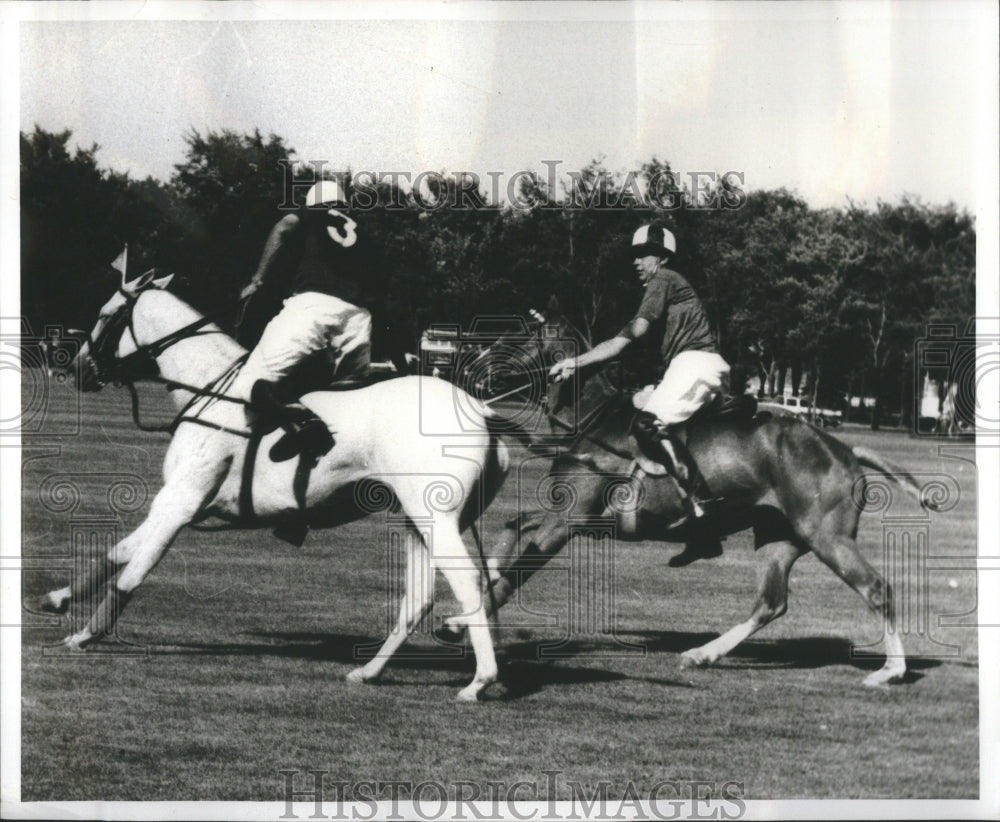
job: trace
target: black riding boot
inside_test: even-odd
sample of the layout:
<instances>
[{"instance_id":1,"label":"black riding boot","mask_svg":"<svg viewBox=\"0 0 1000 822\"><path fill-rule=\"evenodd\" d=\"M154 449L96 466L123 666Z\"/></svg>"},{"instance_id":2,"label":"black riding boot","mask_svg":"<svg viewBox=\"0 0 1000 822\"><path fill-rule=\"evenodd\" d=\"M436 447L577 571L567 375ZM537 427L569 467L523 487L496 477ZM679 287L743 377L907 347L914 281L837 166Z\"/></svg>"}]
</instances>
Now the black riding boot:
<instances>
[{"instance_id":1,"label":"black riding boot","mask_svg":"<svg viewBox=\"0 0 1000 822\"><path fill-rule=\"evenodd\" d=\"M698 559L718 557L723 553L720 540L707 526L704 520L704 513L694 493L692 482L696 469L685 461L686 451L677 441L672 441L673 455L663 442L670 438L669 428L659 421L656 416L648 412L640 412L634 421L633 430L639 445L645 455L663 465L677 482L683 505L688 516L689 535L683 551L670 559L667 564L673 567L683 567Z\"/></svg>"},{"instance_id":2,"label":"black riding boot","mask_svg":"<svg viewBox=\"0 0 1000 822\"><path fill-rule=\"evenodd\" d=\"M297 454L318 457L330 451L335 442L325 423L301 403L283 398L276 384L258 379L251 391L251 404L265 426L280 427L287 432L272 448L269 455L274 462L289 460Z\"/></svg>"},{"instance_id":3,"label":"black riding boot","mask_svg":"<svg viewBox=\"0 0 1000 822\"><path fill-rule=\"evenodd\" d=\"M669 428L650 412L642 411L637 415L633 424L633 432L641 449L646 456L662 464L677 481L686 508L694 509L696 516L701 516L700 509L692 495L691 482L691 471L682 456L682 447L671 438ZM666 444L669 439L671 448Z\"/></svg>"}]
</instances>

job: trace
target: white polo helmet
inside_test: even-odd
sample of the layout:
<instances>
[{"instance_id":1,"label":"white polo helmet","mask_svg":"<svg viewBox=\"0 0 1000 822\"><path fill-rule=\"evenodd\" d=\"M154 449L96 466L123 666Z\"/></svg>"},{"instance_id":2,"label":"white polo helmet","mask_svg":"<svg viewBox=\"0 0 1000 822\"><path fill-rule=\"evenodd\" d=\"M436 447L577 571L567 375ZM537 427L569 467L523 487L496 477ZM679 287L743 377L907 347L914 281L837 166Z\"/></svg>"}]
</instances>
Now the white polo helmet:
<instances>
[{"instance_id":1,"label":"white polo helmet","mask_svg":"<svg viewBox=\"0 0 1000 822\"><path fill-rule=\"evenodd\" d=\"M335 180L323 180L313 185L307 194L306 201L306 206L309 207L326 204L346 204L347 200L344 194L343 189L339 181Z\"/></svg>"},{"instance_id":2,"label":"white polo helmet","mask_svg":"<svg viewBox=\"0 0 1000 822\"><path fill-rule=\"evenodd\" d=\"M668 253L676 253L676 241L672 232L660 226L652 225L642 225L634 234L632 240L632 249L634 256L656 255L661 257Z\"/></svg>"}]
</instances>

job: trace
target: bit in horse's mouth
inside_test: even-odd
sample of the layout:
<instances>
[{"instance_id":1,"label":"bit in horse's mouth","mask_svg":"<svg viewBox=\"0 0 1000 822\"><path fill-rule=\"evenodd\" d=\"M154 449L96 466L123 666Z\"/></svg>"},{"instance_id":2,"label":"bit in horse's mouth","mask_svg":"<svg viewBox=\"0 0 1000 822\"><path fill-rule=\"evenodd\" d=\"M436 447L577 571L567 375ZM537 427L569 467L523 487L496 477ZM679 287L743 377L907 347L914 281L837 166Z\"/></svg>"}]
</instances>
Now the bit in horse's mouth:
<instances>
[{"instance_id":1,"label":"bit in horse's mouth","mask_svg":"<svg viewBox=\"0 0 1000 822\"><path fill-rule=\"evenodd\" d=\"M76 381L76 386L79 391L84 392L95 392L101 390L106 384L106 380L102 378L100 369L94 358L88 353L83 356L82 361L82 368L77 372Z\"/></svg>"}]
</instances>

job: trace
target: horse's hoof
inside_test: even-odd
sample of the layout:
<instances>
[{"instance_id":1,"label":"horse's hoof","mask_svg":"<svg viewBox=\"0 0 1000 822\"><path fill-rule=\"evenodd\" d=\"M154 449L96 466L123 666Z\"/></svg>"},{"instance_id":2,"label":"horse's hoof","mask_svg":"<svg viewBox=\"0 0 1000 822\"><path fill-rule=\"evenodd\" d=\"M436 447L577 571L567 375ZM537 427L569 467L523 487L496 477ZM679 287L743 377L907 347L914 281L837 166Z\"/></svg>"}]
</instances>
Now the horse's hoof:
<instances>
[{"instance_id":1,"label":"horse's hoof","mask_svg":"<svg viewBox=\"0 0 1000 822\"><path fill-rule=\"evenodd\" d=\"M37 611L44 614L57 615L64 615L69 610L69 597L62 597L54 598L51 592L39 597L36 604Z\"/></svg>"},{"instance_id":2,"label":"horse's hoof","mask_svg":"<svg viewBox=\"0 0 1000 822\"><path fill-rule=\"evenodd\" d=\"M892 684L898 684L902 682L905 676L905 670L889 669L883 668L871 674L864 679L863 684L867 687L873 688L880 687L885 687Z\"/></svg>"},{"instance_id":3,"label":"horse's hoof","mask_svg":"<svg viewBox=\"0 0 1000 822\"><path fill-rule=\"evenodd\" d=\"M84 653L86 650L87 640L83 638L78 634L64 637L60 645L67 653Z\"/></svg>"},{"instance_id":4,"label":"horse's hoof","mask_svg":"<svg viewBox=\"0 0 1000 822\"><path fill-rule=\"evenodd\" d=\"M681 655L679 666L682 669L704 668L710 663L707 657L688 651Z\"/></svg>"},{"instance_id":5,"label":"horse's hoof","mask_svg":"<svg viewBox=\"0 0 1000 822\"><path fill-rule=\"evenodd\" d=\"M434 631L434 637L439 641L450 644L458 644L464 641L465 631L464 627L455 627L445 624Z\"/></svg>"},{"instance_id":6,"label":"horse's hoof","mask_svg":"<svg viewBox=\"0 0 1000 822\"><path fill-rule=\"evenodd\" d=\"M345 677L346 682L358 684L365 684L375 681L365 677L363 667L357 667L349 672Z\"/></svg>"},{"instance_id":7,"label":"horse's hoof","mask_svg":"<svg viewBox=\"0 0 1000 822\"><path fill-rule=\"evenodd\" d=\"M480 701L486 690L497 683L497 676L494 674L485 678L475 679L467 686L458 693L456 700L462 702L475 702Z\"/></svg>"},{"instance_id":8,"label":"horse's hoof","mask_svg":"<svg viewBox=\"0 0 1000 822\"><path fill-rule=\"evenodd\" d=\"M459 692L456 698L457 702L474 703L478 701L479 688L475 684L471 684Z\"/></svg>"}]
</instances>

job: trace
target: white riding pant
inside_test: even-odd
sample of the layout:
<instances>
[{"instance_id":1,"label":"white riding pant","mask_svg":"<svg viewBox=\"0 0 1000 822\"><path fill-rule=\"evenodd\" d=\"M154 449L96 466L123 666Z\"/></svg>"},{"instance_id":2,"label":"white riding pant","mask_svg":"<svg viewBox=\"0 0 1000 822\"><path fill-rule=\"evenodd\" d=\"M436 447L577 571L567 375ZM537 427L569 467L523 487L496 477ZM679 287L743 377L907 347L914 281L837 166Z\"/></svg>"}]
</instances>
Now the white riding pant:
<instances>
[{"instance_id":1,"label":"white riding pant","mask_svg":"<svg viewBox=\"0 0 1000 822\"><path fill-rule=\"evenodd\" d=\"M370 312L336 297L318 292L304 292L286 299L281 310L267 325L259 342L250 355L233 387L234 393L247 399L254 383L261 379L277 383L286 376L306 357L319 351L328 351L331 377L348 378L366 375L370 364L371 332L372 323Z\"/></svg>"},{"instance_id":2,"label":"white riding pant","mask_svg":"<svg viewBox=\"0 0 1000 822\"><path fill-rule=\"evenodd\" d=\"M710 352L693 350L682 352L672 359L661 381L643 405L642 410L652 413L665 425L675 425L686 421L697 411L728 389L730 366L720 355Z\"/></svg>"}]
</instances>

